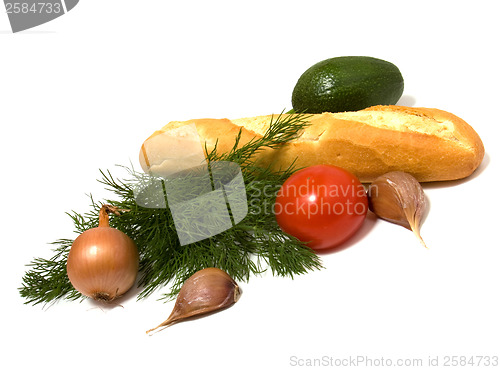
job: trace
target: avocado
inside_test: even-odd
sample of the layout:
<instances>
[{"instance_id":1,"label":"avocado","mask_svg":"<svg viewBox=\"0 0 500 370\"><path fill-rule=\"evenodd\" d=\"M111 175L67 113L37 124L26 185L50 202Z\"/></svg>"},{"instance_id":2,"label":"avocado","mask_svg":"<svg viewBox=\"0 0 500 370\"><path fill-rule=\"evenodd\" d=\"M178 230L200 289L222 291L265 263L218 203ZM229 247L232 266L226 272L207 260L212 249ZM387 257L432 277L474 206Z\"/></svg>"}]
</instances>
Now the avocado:
<instances>
[{"instance_id":1,"label":"avocado","mask_svg":"<svg viewBox=\"0 0 500 370\"><path fill-rule=\"evenodd\" d=\"M339 112L360 110L371 106L396 104L403 93L404 81L400 70L392 63L376 58L364 56L345 56L327 59L313 65L302 74L295 85L292 95L292 104L294 111L306 113Z\"/></svg>"}]
</instances>

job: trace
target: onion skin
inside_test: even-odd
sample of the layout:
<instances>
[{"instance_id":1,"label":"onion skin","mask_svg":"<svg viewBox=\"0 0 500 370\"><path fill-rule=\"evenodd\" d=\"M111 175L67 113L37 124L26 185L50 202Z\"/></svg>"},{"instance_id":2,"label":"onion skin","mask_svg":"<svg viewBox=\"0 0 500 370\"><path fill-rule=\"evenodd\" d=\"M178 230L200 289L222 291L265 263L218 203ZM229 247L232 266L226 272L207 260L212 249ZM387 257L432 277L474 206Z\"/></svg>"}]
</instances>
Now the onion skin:
<instances>
[{"instance_id":1,"label":"onion skin","mask_svg":"<svg viewBox=\"0 0 500 370\"><path fill-rule=\"evenodd\" d=\"M127 292L135 283L139 267L139 255L135 243L124 233L116 229L109 227L107 213L105 219L101 219L98 227L87 230L76 238L69 252L67 263L67 275L74 288L82 294L95 300L109 302Z\"/></svg>"}]
</instances>

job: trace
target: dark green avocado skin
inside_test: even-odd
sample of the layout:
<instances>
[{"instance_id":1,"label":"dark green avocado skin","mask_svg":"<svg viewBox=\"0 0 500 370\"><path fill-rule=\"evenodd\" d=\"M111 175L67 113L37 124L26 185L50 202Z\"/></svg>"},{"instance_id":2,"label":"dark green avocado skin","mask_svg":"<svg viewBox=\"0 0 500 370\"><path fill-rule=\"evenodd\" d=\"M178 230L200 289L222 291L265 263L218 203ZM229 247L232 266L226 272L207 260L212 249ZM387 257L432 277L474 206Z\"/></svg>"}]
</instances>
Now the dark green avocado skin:
<instances>
[{"instance_id":1,"label":"dark green avocado skin","mask_svg":"<svg viewBox=\"0 0 500 370\"><path fill-rule=\"evenodd\" d=\"M292 105L295 112L310 113L355 111L376 105L389 105L396 104L402 95L404 88L404 79L398 67L391 63L377 58L362 56L345 56L326 59L312 66L303 73L298 80L292 94Z\"/></svg>"}]
</instances>

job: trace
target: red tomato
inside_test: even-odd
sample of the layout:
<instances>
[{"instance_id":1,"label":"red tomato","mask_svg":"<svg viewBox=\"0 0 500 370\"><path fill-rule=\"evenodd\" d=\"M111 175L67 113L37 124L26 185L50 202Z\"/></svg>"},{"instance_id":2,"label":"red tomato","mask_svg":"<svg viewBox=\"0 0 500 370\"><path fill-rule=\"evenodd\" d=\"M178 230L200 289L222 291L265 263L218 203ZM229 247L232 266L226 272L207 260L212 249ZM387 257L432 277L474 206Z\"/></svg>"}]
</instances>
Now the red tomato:
<instances>
[{"instance_id":1,"label":"red tomato","mask_svg":"<svg viewBox=\"0 0 500 370\"><path fill-rule=\"evenodd\" d=\"M339 167L326 165L317 165L300 170L288 178L278 192L274 209L277 221L283 231L305 242L309 242L308 246L315 250L329 249L338 246L353 236L362 225L368 211L368 203L365 189L356 176Z\"/></svg>"}]
</instances>

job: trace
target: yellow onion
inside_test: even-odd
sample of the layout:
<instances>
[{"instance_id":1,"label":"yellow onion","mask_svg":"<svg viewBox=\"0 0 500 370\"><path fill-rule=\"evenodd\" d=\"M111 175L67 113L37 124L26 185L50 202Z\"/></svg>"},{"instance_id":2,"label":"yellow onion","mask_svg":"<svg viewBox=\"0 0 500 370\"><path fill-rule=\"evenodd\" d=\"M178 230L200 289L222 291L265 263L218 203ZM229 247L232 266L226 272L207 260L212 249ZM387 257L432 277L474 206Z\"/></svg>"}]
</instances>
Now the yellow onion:
<instances>
[{"instance_id":1,"label":"yellow onion","mask_svg":"<svg viewBox=\"0 0 500 370\"><path fill-rule=\"evenodd\" d=\"M85 231L77 237L73 243L68 256L67 265L67 275L74 288L82 294L95 300L109 302L122 295L130 289L135 283L139 266L139 256L137 248L133 240L124 233L109 226L109 211L119 215L118 208L108 205L103 205L99 214L99 226Z\"/></svg>"}]
</instances>

